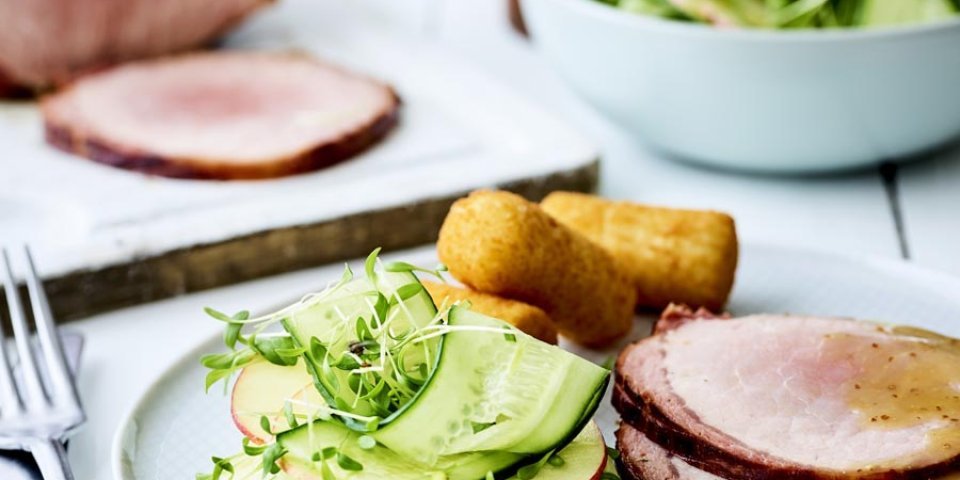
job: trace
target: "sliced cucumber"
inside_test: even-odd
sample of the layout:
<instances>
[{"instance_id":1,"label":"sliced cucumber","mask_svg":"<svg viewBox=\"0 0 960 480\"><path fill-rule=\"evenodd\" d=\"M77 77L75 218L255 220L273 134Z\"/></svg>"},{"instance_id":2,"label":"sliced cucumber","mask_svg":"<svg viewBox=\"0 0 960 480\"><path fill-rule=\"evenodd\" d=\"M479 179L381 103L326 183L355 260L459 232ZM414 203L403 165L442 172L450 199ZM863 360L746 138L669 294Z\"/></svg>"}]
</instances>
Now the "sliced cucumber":
<instances>
[{"instance_id":1,"label":"sliced cucumber","mask_svg":"<svg viewBox=\"0 0 960 480\"><path fill-rule=\"evenodd\" d=\"M426 480L431 479L454 480L479 480L487 478L488 471L498 478L508 477L512 480L531 477L509 474L518 463L530 457L503 452L470 453L439 458L435 464L428 467L409 460L380 445L365 449L359 443L360 433L352 431L337 423L319 421L278 435L277 442L288 451L281 462L285 474L293 479L306 480L322 479L325 467L334 478L348 478L354 480ZM554 454L560 461L545 462L533 478L537 480L588 480L599 478L611 462L607 463L606 447L598 427L590 421L567 447ZM363 466L361 470L346 471L339 465L334 456L325 461L326 466L314 460L315 454L331 447Z\"/></svg>"},{"instance_id":2,"label":"sliced cucumber","mask_svg":"<svg viewBox=\"0 0 960 480\"><path fill-rule=\"evenodd\" d=\"M355 279L337 288L309 307L293 313L283 320L283 325L300 347L307 351L302 355L317 388L330 407L347 411L358 416L379 417L379 425L389 424L416 395L420 385L390 385L394 388L380 390L381 394L405 389L408 393L405 404L384 404L390 400L376 395L373 387L361 392L358 399L356 384L361 380L361 376L336 366L336 362L351 353L357 353L366 348L378 348L386 341L384 336L399 336L422 327L434 320L437 311L431 298L414 274L407 272L379 272L373 277ZM404 382L407 377L394 375L397 368L416 371L420 365L426 366L424 371L433 373L444 340L439 337L423 342L415 349L408 349L403 358L387 357L381 377L388 382ZM344 424L361 431L369 428L366 422L344 417ZM314 346L319 343L330 355L318 355ZM369 340L373 335L378 336L377 341ZM418 380L426 383L428 375Z\"/></svg>"},{"instance_id":3,"label":"sliced cucumber","mask_svg":"<svg viewBox=\"0 0 960 480\"><path fill-rule=\"evenodd\" d=\"M609 377L608 371L559 348L546 344L516 330L507 336L502 332L510 327L504 322L478 314L460 306L453 306L449 313L443 353L431 380L421 389L417 401L408 406L404 414L371 435L381 443L404 457L429 465L442 456L481 451L507 451L520 454L536 454L559 448L572 439L592 417Z\"/></svg>"},{"instance_id":4,"label":"sliced cucumber","mask_svg":"<svg viewBox=\"0 0 960 480\"><path fill-rule=\"evenodd\" d=\"M318 421L279 435L276 441L288 451L281 462L285 473L295 479L318 479L325 478L322 471L325 467L319 462L313 461L315 454L329 447L335 448L342 454L362 465L362 470L346 471L332 458L326 461L326 466L335 478L349 478L355 480L422 480L436 478L447 480L480 480L489 472L495 473L510 467L523 459L522 455L503 452L471 453L440 458L432 466L425 466L407 459L380 445L367 449L361 448L359 441L361 434L336 423Z\"/></svg>"}]
</instances>

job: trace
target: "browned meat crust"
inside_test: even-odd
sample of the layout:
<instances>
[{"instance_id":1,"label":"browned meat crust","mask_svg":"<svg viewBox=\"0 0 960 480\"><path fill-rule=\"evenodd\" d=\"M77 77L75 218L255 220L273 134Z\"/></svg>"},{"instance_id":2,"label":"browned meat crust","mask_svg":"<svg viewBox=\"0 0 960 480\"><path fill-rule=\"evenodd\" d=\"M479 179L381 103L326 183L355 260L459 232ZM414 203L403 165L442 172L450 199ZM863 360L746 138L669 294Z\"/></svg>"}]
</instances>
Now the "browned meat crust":
<instances>
[{"instance_id":1,"label":"browned meat crust","mask_svg":"<svg viewBox=\"0 0 960 480\"><path fill-rule=\"evenodd\" d=\"M6 71L6 81L0 78L0 96L27 96L66 84L80 75L128 61L185 52L210 46L256 11L275 2L275 0L221 0L152 2L148 0L34 0L20 4L11 1L5 8L0 4L0 17L15 13L24 28L0 31L0 55L0 63Z\"/></svg>"},{"instance_id":2,"label":"browned meat crust","mask_svg":"<svg viewBox=\"0 0 960 480\"><path fill-rule=\"evenodd\" d=\"M101 138L86 136L83 132L73 129L69 122L60 123L49 115L45 119L45 134L47 142L64 151L77 154L107 165L152 175L186 179L221 180L242 180L275 178L317 170L343 161L373 146L386 136L398 124L401 101L391 88L393 100L391 106L366 125L334 141L318 145L310 150L289 158L278 159L268 162L244 164L228 163L213 163L208 160L195 160L164 157L130 147L113 143Z\"/></svg>"},{"instance_id":3,"label":"browned meat crust","mask_svg":"<svg viewBox=\"0 0 960 480\"><path fill-rule=\"evenodd\" d=\"M680 480L679 473L666 455L666 450L660 449L647 449L641 442L651 442L640 432L628 424L622 424L616 433L617 447L620 454L617 463L618 471L623 479L628 480Z\"/></svg>"},{"instance_id":4,"label":"browned meat crust","mask_svg":"<svg viewBox=\"0 0 960 480\"><path fill-rule=\"evenodd\" d=\"M652 334L654 335L678 328L685 323L692 320L713 319L730 319L730 314L716 314L707 309L702 307L695 311L686 305L680 304L670 304L661 314L661 315L654 325Z\"/></svg>"},{"instance_id":5,"label":"browned meat crust","mask_svg":"<svg viewBox=\"0 0 960 480\"><path fill-rule=\"evenodd\" d=\"M670 404L662 406L656 404L649 398L629 388L622 364L630 350L644 341L625 348L617 363L613 402L623 421L642 432L655 442L693 466L721 477L742 480L928 480L938 478L960 470L960 456L946 462L912 470L876 473L858 472L835 472L818 470L789 462L762 452L755 451L721 432L701 424L697 428L710 430L713 441L709 441L691 431L689 427L677 423L672 418L684 418L696 423L696 415L686 409L682 399L672 396ZM680 411L682 415L669 416L662 408ZM664 386L668 386L664 378Z\"/></svg>"}]
</instances>

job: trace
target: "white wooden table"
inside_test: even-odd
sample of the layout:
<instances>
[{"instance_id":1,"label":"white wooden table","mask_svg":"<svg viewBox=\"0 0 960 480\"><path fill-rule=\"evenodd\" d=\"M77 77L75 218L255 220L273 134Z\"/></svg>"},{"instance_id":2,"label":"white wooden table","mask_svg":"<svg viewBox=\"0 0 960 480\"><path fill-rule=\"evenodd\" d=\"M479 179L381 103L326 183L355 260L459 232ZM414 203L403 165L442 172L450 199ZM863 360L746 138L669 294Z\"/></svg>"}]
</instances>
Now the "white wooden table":
<instances>
[{"instance_id":1,"label":"white wooden table","mask_svg":"<svg viewBox=\"0 0 960 480\"><path fill-rule=\"evenodd\" d=\"M734 214L744 241L771 243L842 252L865 253L891 258L905 257L922 265L960 275L960 153L958 147L917 163L896 168L888 182L878 170L829 177L791 178L745 176L705 170L663 159L647 151L632 137L591 110L557 78L526 41L514 33L506 23L505 5L499 0L354 0L389 18L392 26L428 35L458 51L591 136L603 151L601 194L606 196L658 204L720 209ZM89 340L80 389L89 412L90 424L70 445L79 480L104 480L110 478L110 443L121 414L128 410L161 370L193 345L217 331L219 324L204 320L199 313L206 304L226 310L263 308L317 285L318 280L332 274L335 267L299 272L110 313L74 324Z\"/></svg>"}]
</instances>

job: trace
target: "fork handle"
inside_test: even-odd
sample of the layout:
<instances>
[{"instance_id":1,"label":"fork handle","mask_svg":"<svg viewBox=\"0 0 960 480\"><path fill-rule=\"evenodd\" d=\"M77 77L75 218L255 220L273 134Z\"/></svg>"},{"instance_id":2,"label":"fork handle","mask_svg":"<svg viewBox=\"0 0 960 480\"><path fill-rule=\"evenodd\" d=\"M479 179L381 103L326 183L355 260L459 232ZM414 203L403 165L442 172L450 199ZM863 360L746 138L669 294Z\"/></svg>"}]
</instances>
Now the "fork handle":
<instances>
[{"instance_id":1,"label":"fork handle","mask_svg":"<svg viewBox=\"0 0 960 480\"><path fill-rule=\"evenodd\" d=\"M40 469L43 480L75 480L68 462L66 452L64 446L61 441L54 439L40 439L31 444L30 449Z\"/></svg>"}]
</instances>

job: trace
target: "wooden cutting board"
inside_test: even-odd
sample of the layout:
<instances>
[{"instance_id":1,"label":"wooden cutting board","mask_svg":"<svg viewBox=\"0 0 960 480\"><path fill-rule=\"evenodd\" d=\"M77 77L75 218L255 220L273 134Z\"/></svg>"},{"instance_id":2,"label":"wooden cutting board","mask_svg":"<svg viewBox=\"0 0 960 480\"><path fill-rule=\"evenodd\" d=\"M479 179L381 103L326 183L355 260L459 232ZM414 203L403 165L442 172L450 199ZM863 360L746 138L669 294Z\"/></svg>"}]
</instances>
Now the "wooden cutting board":
<instances>
[{"instance_id":1,"label":"wooden cutting board","mask_svg":"<svg viewBox=\"0 0 960 480\"><path fill-rule=\"evenodd\" d=\"M107 167L51 149L42 140L41 120L34 103L0 103L0 243L28 242L34 247L58 318L76 318L111 309L364 255L374 248L396 249L432 242L451 202L474 188L508 188L535 200L555 189L588 191L597 186L598 152L576 132L454 54L386 20L376 1L286 0L259 16L228 39L226 48L299 49L392 82L404 100L400 127L383 144L353 160L322 171L279 180L223 183L153 178Z\"/></svg>"}]
</instances>

